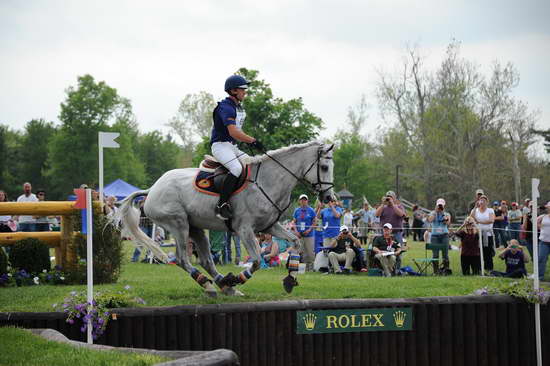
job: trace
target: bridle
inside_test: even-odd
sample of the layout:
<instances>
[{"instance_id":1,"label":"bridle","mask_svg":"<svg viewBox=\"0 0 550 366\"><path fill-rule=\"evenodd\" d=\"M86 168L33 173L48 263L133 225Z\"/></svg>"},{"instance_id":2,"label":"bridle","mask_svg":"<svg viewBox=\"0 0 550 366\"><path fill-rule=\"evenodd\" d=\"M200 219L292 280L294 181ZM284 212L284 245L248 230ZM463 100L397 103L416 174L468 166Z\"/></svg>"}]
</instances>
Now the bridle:
<instances>
[{"instance_id":1,"label":"bridle","mask_svg":"<svg viewBox=\"0 0 550 366\"><path fill-rule=\"evenodd\" d=\"M263 153L286 171L292 176L301 184L312 193L322 198L322 194L334 187L334 183L321 181L320 166L320 161L323 156L323 153L327 153L333 149L334 145L332 145L329 149L324 152L321 146L317 152L317 157L310 165L301 177L299 177L276 159L264 151ZM254 180L248 180L250 183L255 184L270 203L275 207L278 212L277 218L269 226L259 231L263 232L273 226L279 219L283 213L287 210L291 203L290 197L288 204L282 209L275 203L258 183L258 177L262 163L260 161L255 175ZM317 166L317 183L310 183L305 177L316 164ZM332 159L332 157L324 157L326 159ZM322 189L325 185L329 187L325 189Z\"/></svg>"}]
</instances>

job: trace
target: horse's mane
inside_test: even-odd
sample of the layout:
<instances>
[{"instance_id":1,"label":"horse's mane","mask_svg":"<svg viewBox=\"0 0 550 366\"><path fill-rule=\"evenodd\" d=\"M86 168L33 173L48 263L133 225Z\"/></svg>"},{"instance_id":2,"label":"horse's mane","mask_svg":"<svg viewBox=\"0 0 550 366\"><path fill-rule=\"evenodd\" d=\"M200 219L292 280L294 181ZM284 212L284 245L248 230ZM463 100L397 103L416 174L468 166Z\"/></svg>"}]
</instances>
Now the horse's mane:
<instances>
[{"instance_id":1,"label":"horse's mane","mask_svg":"<svg viewBox=\"0 0 550 366\"><path fill-rule=\"evenodd\" d=\"M305 143L292 145L287 147L283 147L275 150L273 150L266 152L271 156L276 157L280 157L288 155L304 149L305 148L315 145L320 145L321 147L322 143L318 141L312 141ZM264 162L270 159L266 154L261 154L263 155L258 155L242 159L243 163L248 164L255 164L259 163Z\"/></svg>"}]
</instances>

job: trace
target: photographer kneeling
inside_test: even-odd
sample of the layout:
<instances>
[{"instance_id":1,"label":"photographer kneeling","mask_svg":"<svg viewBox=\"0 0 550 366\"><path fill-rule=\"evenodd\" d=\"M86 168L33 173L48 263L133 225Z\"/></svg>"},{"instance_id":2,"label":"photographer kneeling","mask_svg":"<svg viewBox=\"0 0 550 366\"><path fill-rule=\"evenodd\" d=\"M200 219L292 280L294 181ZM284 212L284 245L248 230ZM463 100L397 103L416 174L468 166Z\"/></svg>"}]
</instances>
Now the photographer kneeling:
<instances>
[{"instance_id":1,"label":"photographer kneeling","mask_svg":"<svg viewBox=\"0 0 550 366\"><path fill-rule=\"evenodd\" d=\"M373 250L375 257L380 263L386 277L391 277L391 274L395 271L396 259L401 253L403 251L399 243L392 234L392 226L389 222L383 225L383 236L376 236L373 242Z\"/></svg>"},{"instance_id":2,"label":"photographer kneeling","mask_svg":"<svg viewBox=\"0 0 550 366\"><path fill-rule=\"evenodd\" d=\"M439 252L441 249L445 274L449 269L449 258L448 254L449 248L449 225L451 222L451 216L448 212L444 211L446 202L443 198L439 198L436 202L436 207L434 211L432 211L428 217L428 222L430 222L432 227L431 234L431 245L436 246L433 250L433 259L439 260ZM433 266L434 274L440 273L439 266L439 262L434 261Z\"/></svg>"},{"instance_id":3,"label":"photographer kneeling","mask_svg":"<svg viewBox=\"0 0 550 366\"><path fill-rule=\"evenodd\" d=\"M347 226L344 225L340 227L340 233L331 244L331 248L328 257L329 261L333 268L334 274L350 274L352 271L352 264L356 255L355 252L351 246L353 245L358 248L361 248L360 240L354 237ZM343 271L340 268L340 263L345 263L345 267Z\"/></svg>"}]
</instances>

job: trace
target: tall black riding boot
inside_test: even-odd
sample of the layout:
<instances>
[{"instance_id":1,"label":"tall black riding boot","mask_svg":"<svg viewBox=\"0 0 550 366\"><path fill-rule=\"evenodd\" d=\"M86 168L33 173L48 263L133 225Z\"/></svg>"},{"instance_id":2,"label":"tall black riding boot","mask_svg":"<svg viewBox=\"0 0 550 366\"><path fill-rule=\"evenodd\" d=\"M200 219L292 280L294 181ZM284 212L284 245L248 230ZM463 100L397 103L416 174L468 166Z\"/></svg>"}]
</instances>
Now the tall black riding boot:
<instances>
[{"instance_id":1,"label":"tall black riding boot","mask_svg":"<svg viewBox=\"0 0 550 366\"><path fill-rule=\"evenodd\" d=\"M216 211L216 216L223 220L227 220L232 218L232 211L228 201L239 179L230 173L228 173L224 180L222 189L220 193L220 199L217 206Z\"/></svg>"}]
</instances>

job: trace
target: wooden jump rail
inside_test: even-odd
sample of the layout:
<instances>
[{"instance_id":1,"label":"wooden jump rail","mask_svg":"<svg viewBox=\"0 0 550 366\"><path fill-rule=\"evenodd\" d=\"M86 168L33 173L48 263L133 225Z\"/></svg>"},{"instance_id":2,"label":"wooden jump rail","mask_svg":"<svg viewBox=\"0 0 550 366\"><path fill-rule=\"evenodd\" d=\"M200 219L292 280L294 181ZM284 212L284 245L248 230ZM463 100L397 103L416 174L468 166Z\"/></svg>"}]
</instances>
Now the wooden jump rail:
<instances>
[{"instance_id":1,"label":"wooden jump rail","mask_svg":"<svg viewBox=\"0 0 550 366\"><path fill-rule=\"evenodd\" d=\"M76 265L77 257L74 242L74 237L75 233L72 230L74 224L72 215L81 209L74 208L75 201L44 201L42 202L6 202L0 203L0 215L22 215L45 216L61 216L61 228L60 232L24 232L0 233L0 245L7 246L13 245L16 242L28 238L35 238L44 242L49 246L55 248L55 252L56 264L64 268L70 267Z\"/></svg>"}]
</instances>

